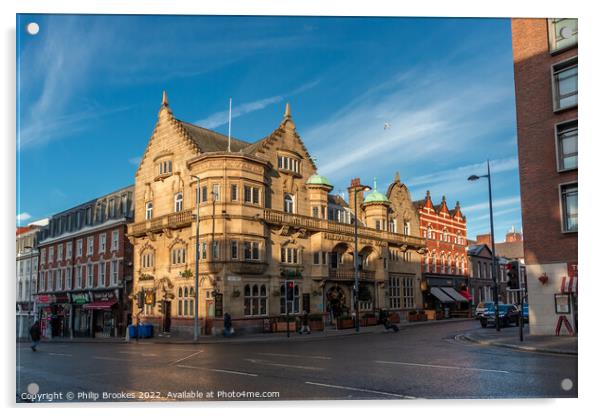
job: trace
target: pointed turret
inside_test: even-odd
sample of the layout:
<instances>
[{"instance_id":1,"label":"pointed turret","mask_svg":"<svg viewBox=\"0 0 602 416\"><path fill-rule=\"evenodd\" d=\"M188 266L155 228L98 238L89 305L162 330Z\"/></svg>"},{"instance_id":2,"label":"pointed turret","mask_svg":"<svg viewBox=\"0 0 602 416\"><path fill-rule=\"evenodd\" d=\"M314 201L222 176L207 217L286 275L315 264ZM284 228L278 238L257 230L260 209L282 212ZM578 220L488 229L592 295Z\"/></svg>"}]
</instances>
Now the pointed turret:
<instances>
[{"instance_id":1,"label":"pointed turret","mask_svg":"<svg viewBox=\"0 0 602 416\"><path fill-rule=\"evenodd\" d=\"M394 182L400 182L400 175L398 171L395 174Z\"/></svg>"},{"instance_id":2,"label":"pointed turret","mask_svg":"<svg viewBox=\"0 0 602 416\"><path fill-rule=\"evenodd\" d=\"M291 117L290 105L291 104L287 102L285 108L285 110L284 117L288 119L289 118Z\"/></svg>"},{"instance_id":3,"label":"pointed turret","mask_svg":"<svg viewBox=\"0 0 602 416\"><path fill-rule=\"evenodd\" d=\"M162 100L161 107L159 113L159 117L163 114L167 114L171 115L172 113L171 109L170 109L168 101L167 94L165 90L163 90L162 95Z\"/></svg>"}]
</instances>

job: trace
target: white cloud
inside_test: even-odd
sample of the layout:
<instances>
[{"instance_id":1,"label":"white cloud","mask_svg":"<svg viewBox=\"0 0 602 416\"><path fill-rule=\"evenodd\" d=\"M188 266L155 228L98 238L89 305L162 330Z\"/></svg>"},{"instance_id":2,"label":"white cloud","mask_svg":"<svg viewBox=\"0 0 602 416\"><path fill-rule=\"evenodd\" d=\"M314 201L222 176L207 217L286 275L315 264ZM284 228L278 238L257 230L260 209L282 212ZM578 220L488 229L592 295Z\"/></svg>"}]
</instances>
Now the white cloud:
<instances>
[{"instance_id":1,"label":"white cloud","mask_svg":"<svg viewBox=\"0 0 602 416\"><path fill-rule=\"evenodd\" d=\"M286 95L277 95L275 96L269 97L237 105L236 106L233 100L232 115L232 119L234 119L249 113L264 109L265 108L270 105L281 102L285 99ZM227 123L229 115L229 110L225 110L214 113L203 119L196 121L195 124L211 129L218 127ZM294 96L316 86L319 82L319 80L314 80L303 85L291 92L288 96Z\"/></svg>"},{"instance_id":2,"label":"white cloud","mask_svg":"<svg viewBox=\"0 0 602 416\"><path fill-rule=\"evenodd\" d=\"M135 166L138 166L140 164L141 160L141 156L135 156L137 157L132 157L129 159L128 160L129 163Z\"/></svg>"},{"instance_id":3,"label":"white cloud","mask_svg":"<svg viewBox=\"0 0 602 416\"><path fill-rule=\"evenodd\" d=\"M508 116L495 111L496 105L507 99L512 92L493 83L489 85L459 81L453 83L436 73L422 73L419 77L415 76L417 69L399 75L361 94L331 116L302 135L306 143L315 145L317 159L327 162L320 165L320 172L335 181L360 174L362 169L374 171L373 166L381 169L389 165L392 172L399 169L395 165L403 164L407 172L426 164L432 165L434 161L448 164L453 156L466 156L466 149L481 144L490 135L494 134L502 123L501 118ZM426 184L441 179L430 175L416 178ZM391 127L384 130L384 123L389 123ZM480 165L471 165L466 168L482 167ZM331 142L328 138L337 138ZM464 172L458 171L457 176Z\"/></svg>"},{"instance_id":4,"label":"white cloud","mask_svg":"<svg viewBox=\"0 0 602 416\"><path fill-rule=\"evenodd\" d=\"M519 195L498 199L493 199L493 203L494 215L496 209L507 206L516 206L516 208L520 209L520 204L521 200ZM470 205L462 208L463 213L467 213L489 209L489 201L484 202Z\"/></svg>"},{"instance_id":5,"label":"white cloud","mask_svg":"<svg viewBox=\"0 0 602 416\"><path fill-rule=\"evenodd\" d=\"M19 224L32 218L32 217L29 213L25 212L22 212L16 216L16 220L18 224Z\"/></svg>"}]
</instances>

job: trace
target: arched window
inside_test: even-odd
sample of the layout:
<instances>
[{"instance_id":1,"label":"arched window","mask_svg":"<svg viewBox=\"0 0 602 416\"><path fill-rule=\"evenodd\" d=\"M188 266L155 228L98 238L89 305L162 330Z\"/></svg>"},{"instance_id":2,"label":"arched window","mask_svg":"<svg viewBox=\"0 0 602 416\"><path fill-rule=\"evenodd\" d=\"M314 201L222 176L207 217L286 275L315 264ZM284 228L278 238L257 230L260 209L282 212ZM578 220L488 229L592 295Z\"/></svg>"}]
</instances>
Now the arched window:
<instances>
[{"instance_id":1,"label":"arched window","mask_svg":"<svg viewBox=\"0 0 602 416\"><path fill-rule=\"evenodd\" d=\"M294 213L294 200L291 194L285 194L284 199L284 212L289 213Z\"/></svg>"},{"instance_id":2,"label":"arched window","mask_svg":"<svg viewBox=\"0 0 602 416\"><path fill-rule=\"evenodd\" d=\"M141 253L141 268L152 268L154 265L154 253L149 249L147 249Z\"/></svg>"},{"instance_id":3,"label":"arched window","mask_svg":"<svg viewBox=\"0 0 602 416\"><path fill-rule=\"evenodd\" d=\"M182 211L183 205L183 196L181 192L178 192L174 197L174 212L178 212Z\"/></svg>"},{"instance_id":4,"label":"arched window","mask_svg":"<svg viewBox=\"0 0 602 416\"><path fill-rule=\"evenodd\" d=\"M151 202L147 202L146 205L145 219L147 220L152 219L153 205L153 203Z\"/></svg>"},{"instance_id":5,"label":"arched window","mask_svg":"<svg viewBox=\"0 0 602 416\"><path fill-rule=\"evenodd\" d=\"M254 285L247 284L244 288L244 314L247 316L267 315L267 288L265 284L252 284Z\"/></svg>"},{"instance_id":6,"label":"arched window","mask_svg":"<svg viewBox=\"0 0 602 416\"><path fill-rule=\"evenodd\" d=\"M409 235L410 233L410 222L408 221L404 221L404 233L405 235Z\"/></svg>"}]
</instances>

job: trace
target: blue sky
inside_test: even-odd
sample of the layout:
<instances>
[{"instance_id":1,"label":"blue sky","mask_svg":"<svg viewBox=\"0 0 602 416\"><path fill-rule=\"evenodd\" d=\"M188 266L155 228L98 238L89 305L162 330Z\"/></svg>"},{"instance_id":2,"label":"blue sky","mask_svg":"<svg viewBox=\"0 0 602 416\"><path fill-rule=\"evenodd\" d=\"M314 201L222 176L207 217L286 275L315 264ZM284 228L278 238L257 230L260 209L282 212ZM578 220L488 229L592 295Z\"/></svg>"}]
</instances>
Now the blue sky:
<instances>
[{"instance_id":1,"label":"blue sky","mask_svg":"<svg viewBox=\"0 0 602 416\"><path fill-rule=\"evenodd\" d=\"M512 225L521 226L510 22L506 19L242 17L19 15L17 25L18 100L17 215L22 224L41 218L133 183L135 170L155 123L164 88L176 117L227 134L228 97L233 97L232 136L253 142L269 134L280 123L286 101L290 102L297 129L322 173L335 185L335 192L344 192L353 176L371 185L375 177L382 192L398 170L415 200L423 198L427 188L437 203L444 194L452 207L459 200L467 217L469 238L488 231L487 181L467 182L468 175L486 173L485 160L492 160L495 229L498 242ZM40 24L40 33L31 37L24 29L31 20Z\"/></svg>"}]
</instances>

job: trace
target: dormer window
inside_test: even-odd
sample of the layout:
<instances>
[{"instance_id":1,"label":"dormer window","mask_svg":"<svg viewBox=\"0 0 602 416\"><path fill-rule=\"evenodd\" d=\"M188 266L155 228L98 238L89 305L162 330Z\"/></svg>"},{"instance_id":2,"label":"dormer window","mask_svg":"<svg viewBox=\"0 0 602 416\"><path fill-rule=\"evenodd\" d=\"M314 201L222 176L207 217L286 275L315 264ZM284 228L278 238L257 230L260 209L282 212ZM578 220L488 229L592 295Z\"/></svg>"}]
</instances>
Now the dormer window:
<instances>
[{"instance_id":1,"label":"dormer window","mask_svg":"<svg viewBox=\"0 0 602 416\"><path fill-rule=\"evenodd\" d=\"M300 172L300 162L298 159L288 156L278 155L278 170L285 170L293 172L299 174Z\"/></svg>"}]
</instances>

